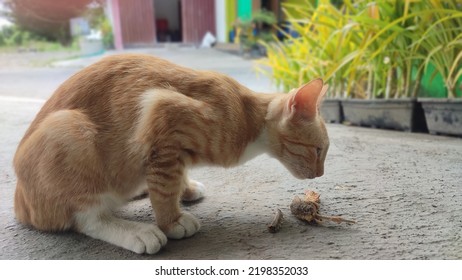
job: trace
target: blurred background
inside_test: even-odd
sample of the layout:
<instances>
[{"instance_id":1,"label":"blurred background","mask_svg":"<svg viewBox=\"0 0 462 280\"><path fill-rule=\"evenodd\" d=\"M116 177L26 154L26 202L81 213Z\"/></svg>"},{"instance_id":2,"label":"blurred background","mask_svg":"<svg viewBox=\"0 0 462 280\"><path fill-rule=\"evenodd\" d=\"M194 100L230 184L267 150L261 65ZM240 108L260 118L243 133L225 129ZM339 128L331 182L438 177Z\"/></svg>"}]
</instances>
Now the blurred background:
<instances>
[{"instance_id":1,"label":"blurred background","mask_svg":"<svg viewBox=\"0 0 462 280\"><path fill-rule=\"evenodd\" d=\"M0 0L2 35L1 45L21 45L42 40L56 41L64 45L71 45L79 37L85 36L95 40L100 36L106 48L152 47L159 43L172 42L190 44L200 44L207 32L213 35L216 41L220 43L238 42L237 28L247 24L256 19L259 23L259 28L266 28L270 25L282 22L286 16L282 13L281 0L137 0L85 0L65 1L43 0ZM304 1L291 0L283 2L292 3L303 3Z\"/></svg>"},{"instance_id":2,"label":"blurred background","mask_svg":"<svg viewBox=\"0 0 462 280\"><path fill-rule=\"evenodd\" d=\"M454 100L462 101L462 0L252 0L80 0L66 1L44 0L0 0L0 53L15 53L54 52L49 59L72 57L86 57L100 55L107 50L123 51L144 48L178 47L211 48L242 56L247 59L257 59L256 70L268 76L280 90L287 91L320 76L331 85L327 97L337 99L383 100L428 98L451 99L451 106L442 110L454 112ZM415 107L425 103L422 99L418 104L411 100L411 119ZM344 121L341 111L335 122ZM462 126L452 133L461 134ZM451 115L451 122L460 119ZM359 123L351 118L347 120L352 123ZM346 101L339 106L347 106Z\"/></svg>"},{"instance_id":3,"label":"blurred background","mask_svg":"<svg viewBox=\"0 0 462 280\"><path fill-rule=\"evenodd\" d=\"M295 180L275 161L264 155L236 169L197 169L191 175L209 185L207 202L188 206L190 211L198 213L204 224L202 232L194 238L170 243L165 251L155 258L168 259L292 259L462 259L461 235L462 221L462 160L462 0L149 0L0 0L0 241L0 259L119 259L152 258L147 256L135 256L104 243L75 234L46 234L18 225L13 214L13 199L16 180L12 165L14 152L24 132L44 103L58 86L78 71L108 55L131 52L156 56L193 69L218 71L235 79L243 85L257 92L287 91L320 76L330 86L320 110L325 121L340 124L327 124L331 146L326 162L326 176L310 182ZM288 214L286 223L278 236L267 233L265 221L270 221L276 207L284 211L295 194L301 194L307 189L322 190L324 212L358 219L358 224L346 227L333 225L307 227ZM119 212L122 216L151 222L152 211L146 200L138 200ZM446 138L425 133L451 135ZM362 129L354 125L381 129Z\"/></svg>"}]
</instances>

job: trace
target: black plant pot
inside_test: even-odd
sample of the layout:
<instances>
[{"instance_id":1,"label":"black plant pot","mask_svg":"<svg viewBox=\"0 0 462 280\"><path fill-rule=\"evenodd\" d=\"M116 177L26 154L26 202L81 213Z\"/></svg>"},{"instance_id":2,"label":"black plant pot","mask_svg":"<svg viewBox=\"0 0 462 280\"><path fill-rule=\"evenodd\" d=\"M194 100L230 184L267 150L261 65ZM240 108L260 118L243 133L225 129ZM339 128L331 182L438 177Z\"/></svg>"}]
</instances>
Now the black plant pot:
<instances>
[{"instance_id":1,"label":"black plant pot","mask_svg":"<svg viewBox=\"0 0 462 280\"><path fill-rule=\"evenodd\" d=\"M418 100L422 104L425 114L426 120L430 134L440 134L462 136L462 99L444 99L426 98L422 98Z\"/></svg>"},{"instance_id":2,"label":"black plant pot","mask_svg":"<svg viewBox=\"0 0 462 280\"><path fill-rule=\"evenodd\" d=\"M415 99L371 99L369 100L355 99L342 100L342 104L345 121L354 125L388 129L392 129L411 132L427 132L424 114L422 109Z\"/></svg>"},{"instance_id":3,"label":"black plant pot","mask_svg":"<svg viewBox=\"0 0 462 280\"><path fill-rule=\"evenodd\" d=\"M343 117L343 113L341 103L342 99L324 99L322 104L320 110L321 115L326 122L333 123L342 123L344 118Z\"/></svg>"}]
</instances>

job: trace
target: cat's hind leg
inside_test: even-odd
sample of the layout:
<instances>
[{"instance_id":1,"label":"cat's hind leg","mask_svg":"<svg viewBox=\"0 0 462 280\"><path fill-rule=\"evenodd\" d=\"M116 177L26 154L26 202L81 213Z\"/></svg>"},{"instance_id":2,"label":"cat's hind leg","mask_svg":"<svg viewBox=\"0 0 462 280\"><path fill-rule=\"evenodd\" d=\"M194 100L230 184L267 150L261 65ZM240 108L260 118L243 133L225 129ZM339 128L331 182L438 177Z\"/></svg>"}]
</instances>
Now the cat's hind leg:
<instances>
[{"instance_id":1,"label":"cat's hind leg","mask_svg":"<svg viewBox=\"0 0 462 280\"><path fill-rule=\"evenodd\" d=\"M154 224L150 224L126 220L114 216L109 208L107 208L107 202L113 201L110 194L101 196L100 204L86 210L80 212L75 215L75 227L77 231L96 239L102 240L115 245L132 251L139 254L147 253L148 254L153 254L159 251L167 242L167 238L163 232Z\"/></svg>"},{"instance_id":2,"label":"cat's hind leg","mask_svg":"<svg viewBox=\"0 0 462 280\"><path fill-rule=\"evenodd\" d=\"M15 208L16 216L20 222L31 225L38 229L46 231L60 231L73 229L95 238L103 240L138 253L154 253L167 243L166 236L154 225L133 222L114 217L110 210L124 202L116 199L110 194L104 170L96 144L97 128L84 112L77 110L60 110L52 113L44 118L34 131L22 142L15 156L14 163L18 181L15 197Z\"/></svg>"},{"instance_id":3,"label":"cat's hind leg","mask_svg":"<svg viewBox=\"0 0 462 280\"><path fill-rule=\"evenodd\" d=\"M20 222L31 225L38 229L46 231L61 231L71 229L73 221L73 214L83 206L91 202L94 196L103 191L105 184L102 167L95 145L96 127L84 113L78 110L60 110L52 113L45 117L35 128L32 132L23 139L15 155L14 164L18 180L15 197L15 208L16 216Z\"/></svg>"},{"instance_id":4,"label":"cat's hind leg","mask_svg":"<svg viewBox=\"0 0 462 280\"><path fill-rule=\"evenodd\" d=\"M190 179L185 189L182 194L181 199L182 201L187 202L191 202L199 200L203 198L204 196L205 189L204 185L200 182L193 180Z\"/></svg>"}]
</instances>

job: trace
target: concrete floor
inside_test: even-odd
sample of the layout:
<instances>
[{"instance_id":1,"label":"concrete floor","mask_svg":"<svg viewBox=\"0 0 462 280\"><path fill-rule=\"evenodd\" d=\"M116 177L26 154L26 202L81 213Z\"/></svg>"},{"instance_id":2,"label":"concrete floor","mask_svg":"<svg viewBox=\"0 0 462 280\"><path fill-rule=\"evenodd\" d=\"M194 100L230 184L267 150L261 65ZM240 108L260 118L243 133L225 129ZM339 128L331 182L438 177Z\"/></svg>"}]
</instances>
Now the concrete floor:
<instances>
[{"instance_id":1,"label":"concrete floor","mask_svg":"<svg viewBox=\"0 0 462 280\"><path fill-rule=\"evenodd\" d=\"M34 68L23 66L12 69L1 66L13 64L0 61L0 259L462 259L462 139L456 138L353 127L333 124L327 125L332 145L327 156L325 175L314 180L302 181L295 179L276 160L261 156L240 167L231 169L205 168L193 170L191 176L207 185L206 198L199 203L183 206L202 221L202 230L193 237L177 241L171 240L159 254L152 256L135 254L100 241L75 233L43 233L16 223L13 212L13 198L16 179L11 164L17 144L43 102L61 82L82 67L98 59L95 57L54 63L52 67ZM273 91L271 84L265 76L257 79L252 69L252 61L213 50L179 49L152 49L136 51L154 54L190 67L220 71L228 74L256 91ZM358 221L353 225L325 223L321 226L312 226L298 220L290 214L289 205L295 195L301 195L307 188L321 193L321 213L341 216ZM148 199L141 199L130 203L119 212L120 216L134 220L152 222L152 214ZM281 231L275 234L268 233L267 226L278 207L286 217Z\"/></svg>"}]
</instances>

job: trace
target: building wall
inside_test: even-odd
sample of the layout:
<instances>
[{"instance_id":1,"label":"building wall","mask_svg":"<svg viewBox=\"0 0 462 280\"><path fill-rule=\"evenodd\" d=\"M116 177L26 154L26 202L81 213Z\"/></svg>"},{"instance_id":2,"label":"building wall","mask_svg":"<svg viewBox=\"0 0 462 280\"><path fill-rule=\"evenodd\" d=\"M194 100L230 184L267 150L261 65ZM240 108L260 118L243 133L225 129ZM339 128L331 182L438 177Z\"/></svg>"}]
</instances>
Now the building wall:
<instances>
[{"instance_id":1,"label":"building wall","mask_svg":"<svg viewBox=\"0 0 462 280\"><path fill-rule=\"evenodd\" d=\"M257 11L261 10L261 5L262 3L261 2L263 1L259 0L255 0L251 1L252 3L252 13Z\"/></svg>"},{"instance_id":2,"label":"building wall","mask_svg":"<svg viewBox=\"0 0 462 280\"><path fill-rule=\"evenodd\" d=\"M112 20L114 31L114 41L118 50L124 47L132 47L150 45L156 43L155 13L155 5L157 8L157 1L149 0L107 0L109 8L109 12L112 16ZM183 42L188 43L200 43L207 32L211 32L215 36L217 35L216 28L216 19L215 0L180 0L181 4L181 22ZM236 0L224 0L232 2Z\"/></svg>"},{"instance_id":3,"label":"building wall","mask_svg":"<svg viewBox=\"0 0 462 280\"><path fill-rule=\"evenodd\" d=\"M123 41L124 46L137 46L141 45L152 44L156 42L155 29L154 8L153 1L139 0L118 0L120 11L120 22Z\"/></svg>"},{"instance_id":4,"label":"building wall","mask_svg":"<svg viewBox=\"0 0 462 280\"><path fill-rule=\"evenodd\" d=\"M216 35L215 8L215 0L182 0L182 22L183 38L183 42L188 43L200 43L202 39L207 32L211 32L215 37Z\"/></svg>"},{"instance_id":5,"label":"building wall","mask_svg":"<svg viewBox=\"0 0 462 280\"><path fill-rule=\"evenodd\" d=\"M237 3L237 16L240 20L247 21L245 20L250 20L252 16L252 0L238 0Z\"/></svg>"},{"instance_id":6,"label":"building wall","mask_svg":"<svg viewBox=\"0 0 462 280\"><path fill-rule=\"evenodd\" d=\"M237 17L237 5L236 0L227 0L226 3L226 25L228 34L234 27L235 22ZM229 39L230 38L226 39L229 40Z\"/></svg>"},{"instance_id":7,"label":"building wall","mask_svg":"<svg viewBox=\"0 0 462 280\"><path fill-rule=\"evenodd\" d=\"M215 11L217 40L219 42L227 42L227 33L228 35L227 27L226 8L226 4L227 0L215 0Z\"/></svg>"}]
</instances>

